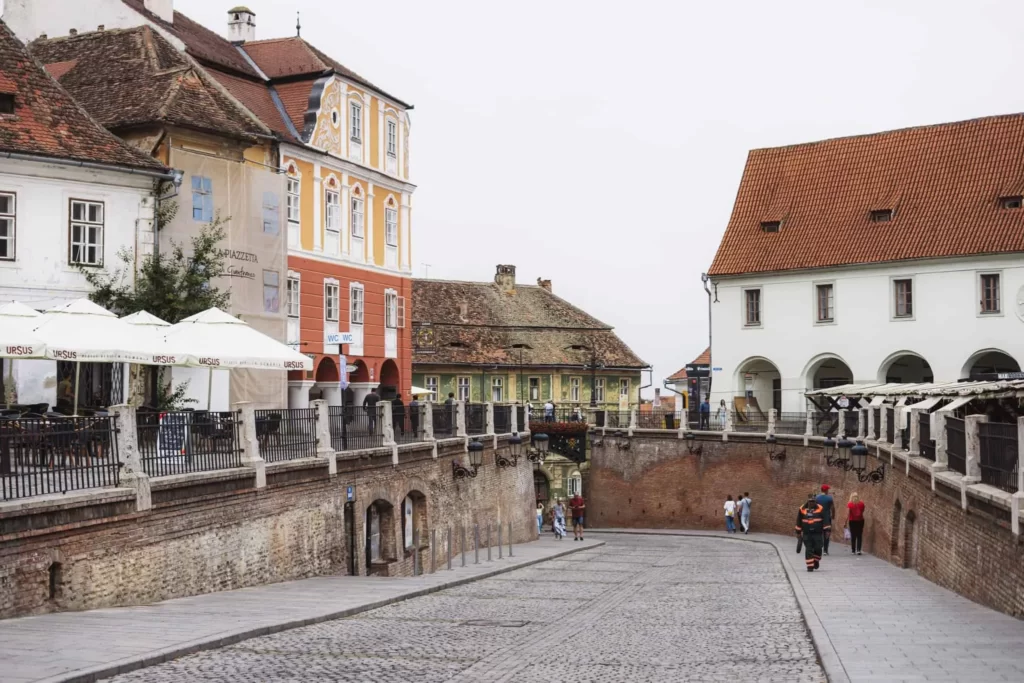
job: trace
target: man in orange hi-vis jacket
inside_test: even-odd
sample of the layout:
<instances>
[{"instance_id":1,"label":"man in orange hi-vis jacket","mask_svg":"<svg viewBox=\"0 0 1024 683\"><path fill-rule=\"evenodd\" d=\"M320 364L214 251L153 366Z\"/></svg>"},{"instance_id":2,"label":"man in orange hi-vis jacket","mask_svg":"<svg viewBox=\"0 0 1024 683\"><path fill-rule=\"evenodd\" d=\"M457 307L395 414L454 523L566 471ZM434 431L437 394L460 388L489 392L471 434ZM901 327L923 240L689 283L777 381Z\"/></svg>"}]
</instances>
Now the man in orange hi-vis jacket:
<instances>
[{"instance_id":1,"label":"man in orange hi-vis jacket","mask_svg":"<svg viewBox=\"0 0 1024 683\"><path fill-rule=\"evenodd\" d=\"M830 532L830 524L825 521L824 509L816 500L816 495L812 492L805 503L801 506L798 512L796 526L796 534L802 538L804 548L807 571L811 572L819 568L822 552L824 535Z\"/></svg>"}]
</instances>

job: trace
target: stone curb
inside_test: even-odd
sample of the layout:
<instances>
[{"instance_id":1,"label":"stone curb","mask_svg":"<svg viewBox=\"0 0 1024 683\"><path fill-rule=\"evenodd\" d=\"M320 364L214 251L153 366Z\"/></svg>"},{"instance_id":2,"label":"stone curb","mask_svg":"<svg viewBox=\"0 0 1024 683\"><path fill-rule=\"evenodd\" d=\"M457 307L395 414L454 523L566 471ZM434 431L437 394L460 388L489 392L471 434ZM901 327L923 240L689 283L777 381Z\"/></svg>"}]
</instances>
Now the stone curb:
<instances>
[{"instance_id":1,"label":"stone curb","mask_svg":"<svg viewBox=\"0 0 1024 683\"><path fill-rule=\"evenodd\" d=\"M822 624L813 605L805 592L799 575L782 555L783 550L776 541L769 539L760 539L738 534L726 536L716 532L662 530L598 529L587 529L587 533L607 534L683 536L698 538L713 538L722 540L751 542L768 545L774 548L785 571L808 630L829 683L850 683L850 678L837 653L828 633Z\"/></svg>"},{"instance_id":2,"label":"stone curb","mask_svg":"<svg viewBox=\"0 0 1024 683\"><path fill-rule=\"evenodd\" d=\"M437 585L413 590L393 597L321 615L288 621L268 626L224 633L224 635L205 638L155 650L143 655L136 656L38 680L33 683L93 683L99 680L160 664L187 655L228 646L250 639L351 616L422 596L470 583L583 551L603 546L605 542L590 542L585 545L560 551L545 557L522 561L467 577L454 579Z\"/></svg>"}]
</instances>

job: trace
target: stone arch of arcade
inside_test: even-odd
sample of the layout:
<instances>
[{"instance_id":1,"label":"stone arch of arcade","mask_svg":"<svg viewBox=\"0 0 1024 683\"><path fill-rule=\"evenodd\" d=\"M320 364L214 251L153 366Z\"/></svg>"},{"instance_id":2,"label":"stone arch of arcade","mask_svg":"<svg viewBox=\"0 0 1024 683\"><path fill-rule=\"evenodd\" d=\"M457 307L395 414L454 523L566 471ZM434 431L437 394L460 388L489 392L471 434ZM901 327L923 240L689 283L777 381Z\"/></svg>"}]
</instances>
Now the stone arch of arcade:
<instances>
[{"instance_id":1,"label":"stone arch of arcade","mask_svg":"<svg viewBox=\"0 0 1024 683\"><path fill-rule=\"evenodd\" d=\"M1022 371L1019 362L1006 352L995 348L988 348L976 352L969 357L962 368L960 376L961 379L993 379L992 375L997 375L1001 373L1012 373Z\"/></svg>"},{"instance_id":2,"label":"stone arch of arcade","mask_svg":"<svg viewBox=\"0 0 1024 683\"><path fill-rule=\"evenodd\" d=\"M927 360L921 354L907 350L902 350L889 355L880 365L877 374L877 382L882 383L921 383L934 381L933 371Z\"/></svg>"},{"instance_id":3,"label":"stone arch of arcade","mask_svg":"<svg viewBox=\"0 0 1024 683\"><path fill-rule=\"evenodd\" d=\"M743 419L745 415L761 417L762 413L766 417L771 408L782 411L782 395L781 374L776 364L767 358L759 356L751 356L738 364L734 382L735 395L729 408L734 411L737 420ZM712 406L712 414L716 413L718 406Z\"/></svg>"}]
</instances>

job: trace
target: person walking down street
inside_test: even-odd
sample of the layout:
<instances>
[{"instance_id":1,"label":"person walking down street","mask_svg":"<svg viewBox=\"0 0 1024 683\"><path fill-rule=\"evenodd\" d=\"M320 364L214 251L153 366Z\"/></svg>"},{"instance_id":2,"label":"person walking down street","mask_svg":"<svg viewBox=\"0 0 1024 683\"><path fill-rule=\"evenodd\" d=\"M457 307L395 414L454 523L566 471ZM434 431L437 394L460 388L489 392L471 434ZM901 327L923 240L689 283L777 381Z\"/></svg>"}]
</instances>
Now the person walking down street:
<instances>
[{"instance_id":1,"label":"person walking down street","mask_svg":"<svg viewBox=\"0 0 1024 683\"><path fill-rule=\"evenodd\" d=\"M585 502L583 498L580 494L576 494L569 503L571 511L574 535L574 540L584 541L584 524Z\"/></svg>"},{"instance_id":2,"label":"person walking down street","mask_svg":"<svg viewBox=\"0 0 1024 683\"><path fill-rule=\"evenodd\" d=\"M750 526L750 515L752 502L749 496L749 493L745 492L739 501L740 519L744 534L748 534Z\"/></svg>"},{"instance_id":3,"label":"person walking down street","mask_svg":"<svg viewBox=\"0 0 1024 683\"><path fill-rule=\"evenodd\" d=\"M421 405L418 399L418 395L414 394L408 407L409 409L409 418L412 435L414 439L419 439L419 428L421 409Z\"/></svg>"},{"instance_id":4,"label":"person walking down street","mask_svg":"<svg viewBox=\"0 0 1024 683\"><path fill-rule=\"evenodd\" d=\"M796 533L802 541L805 554L805 560L808 573L820 568L823 538L830 533L830 527L824 523L824 508L817 500L813 492L808 495L807 501L799 508L796 523Z\"/></svg>"},{"instance_id":5,"label":"person walking down street","mask_svg":"<svg viewBox=\"0 0 1024 683\"><path fill-rule=\"evenodd\" d=\"M816 499L818 503L822 505L824 512L823 516L825 526L830 530L823 536L823 551L825 555L829 555L829 548L831 532L831 523L835 516L835 506L833 497L829 492L831 487L827 484L821 485L821 493L817 495Z\"/></svg>"},{"instance_id":6,"label":"person walking down street","mask_svg":"<svg viewBox=\"0 0 1024 683\"><path fill-rule=\"evenodd\" d=\"M855 491L851 496L847 504L848 514L847 525L850 531L851 539L851 552L857 555L861 555L862 539L865 522L864 517L865 506L864 502L860 500L858 495Z\"/></svg>"},{"instance_id":7,"label":"person walking down street","mask_svg":"<svg viewBox=\"0 0 1024 683\"><path fill-rule=\"evenodd\" d=\"M377 408L380 398L377 393L377 389L373 388L369 394L364 398L363 407L367 415L369 431L372 435L376 433L377 415Z\"/></svg>"},{"instance_id":8,"label":"person walking down street","mask_svg":"<svg viewBox=\"0 0 1024 683\"><path fill-rule=\"evenodd\" d=\"M554 422L555 408L554 403L549 399L544 405L544 422Z\"/></svg>"},{"instance_id":9,"label":"person walking down street","mask_svg":"<svg viewBox=\"0 0 1024 683\"><path fill-rule=\"evenodd\" d=\"M538 532L539 535L542 531L543 520L544 514L544 508L543 503L538 502L536 512L536 517Z\"/></svg>"},{"instance_id":10,"label":"person walking down street","mask_svg":"<svg viewBox=\"0 0 1024 683\"><path fill-rule=\"evenodd\" d=\"M406 410L400 393L397 393L392 403L392 419L394 429L397 435L404 436L405 430L405 418Z\"/></svg>"},{"instance_id":11,"label":"person walking down street","mask_svg":"<svg viewBox=\"0 0 1024 683\"><path fill-rule=\"evenodd\" d=\"M559 497L552 509L553 515L553 531L556 539L561 540L565 535L565 506Z\"/></svg>"},{"instance_id":12,"label":"person walking down street","mask_svg":"<svg viewBox=\"0 0 1024 683\"><path fill-rule=\"evenodd\" d=\"M709 423L710 421L710 404L706 395L699 407L699 430L708 430L710 427Z\"/></svg>"},{"instance_id":13,"label":"person walking down street","mask_svg":"<svg viewBox=\"0 0 1024 683\"><path fill-rule=\"evenodd\" d=\"M735 523L736 505L731 494L729 494L724 504L725 517L727 533L736 533Z\"/></svg>"},{"instance_id":14,"label":"person walking down street","mask_svg":"<svg viewBox=\"0 0 1024 683\"><path fill-rule=\"evenodd\" d=\"M716 425L718 429L724 431L726 422L726 416L727 408L725 400L722 399L716 413Z\"/></svg>"}]
</instances>

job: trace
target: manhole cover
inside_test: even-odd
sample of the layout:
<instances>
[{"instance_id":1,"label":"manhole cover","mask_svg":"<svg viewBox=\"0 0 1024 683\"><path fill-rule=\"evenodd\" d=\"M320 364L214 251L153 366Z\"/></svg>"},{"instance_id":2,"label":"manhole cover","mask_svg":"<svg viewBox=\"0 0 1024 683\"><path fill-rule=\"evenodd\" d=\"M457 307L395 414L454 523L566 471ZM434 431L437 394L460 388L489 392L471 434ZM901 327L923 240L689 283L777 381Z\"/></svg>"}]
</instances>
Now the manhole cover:
<instances>
[{"instance_id":1,"label":"manhole cover","mask_svg":"<svg viewBox=\"0 0 1024 683\"><path fill-rule=\"evenodd\" d=\"M469 620L462 623L463 626L490 627L519 628L527 625L529 621L511 620L495 620L480 619L476 620Z\"/></svg>"}]
</instances>

